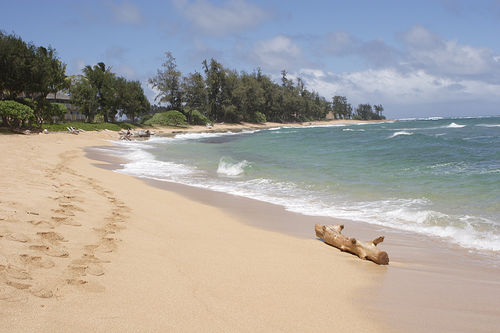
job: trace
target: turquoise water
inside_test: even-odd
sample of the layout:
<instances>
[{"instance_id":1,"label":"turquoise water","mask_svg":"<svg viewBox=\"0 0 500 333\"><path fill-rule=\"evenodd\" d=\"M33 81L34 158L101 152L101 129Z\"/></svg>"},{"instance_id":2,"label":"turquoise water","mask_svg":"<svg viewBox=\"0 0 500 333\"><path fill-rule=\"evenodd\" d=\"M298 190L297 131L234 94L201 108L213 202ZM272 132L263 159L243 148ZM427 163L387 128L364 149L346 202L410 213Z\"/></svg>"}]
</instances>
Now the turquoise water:
<instances>
[{"instance_id":1,"label":"turquoise water","mask_svg":"<svg viewBox=\"0 0 500 333\"><path fill-rule=\"evenodd\" d=\"M500 117L483 118L411 120L393 122L339 126L314 126L303 128L278 128L253 132L184 134L173 138L154 138L146 142L119 143L125 147L129 161L120 171L137 176L177 182L248 197L281 205L289 210L308 215L328 216L356 220L437 237L470 249L500 251Z\"/></svg>"}]
</instances>

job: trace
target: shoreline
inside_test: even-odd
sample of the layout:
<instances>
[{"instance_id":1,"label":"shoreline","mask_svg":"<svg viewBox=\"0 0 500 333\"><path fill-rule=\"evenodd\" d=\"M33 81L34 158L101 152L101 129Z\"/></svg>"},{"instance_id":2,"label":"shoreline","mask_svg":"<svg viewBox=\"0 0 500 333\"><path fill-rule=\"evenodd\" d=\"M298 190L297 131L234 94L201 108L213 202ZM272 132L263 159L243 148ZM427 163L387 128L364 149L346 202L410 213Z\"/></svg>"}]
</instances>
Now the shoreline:
<instances>
[{"instance_id":1,"label":"shoreline","mask_svg":"<svg viewBox=\"0 0 500 333\"><path fill-rule=\"evenodd\" d=\"M421 331L422 327L421 317L414 315L420 312L427 322L426 331L461 331L465 332L472 331L490 332L495 330L494 320L500 317L500 310L484 311L484 309L499 309L500 284L496 278L500 273L500 260L492 253L471 252L457 245L450 244L439 238L416 234L361 222L340 220L324 217L312 217L286 211L283 207L251 199L170 182L152 180L143 178L142 181L151 186L174 192L231 213L237 220L253 226L303 239L315 239L313 229L315 223L329 224L337 222L347 224L345 234L363 240L383 234L387 237L381 247L389 253L391 262L379 290L371 296L370 311L405 331Z\"/></svg>"},{"instance_id":2,"label":"shoreline","mask_svg":"<svg viewBox=\"0 0 500 333\"><path fill-rule=\"evenodd\" d=\"M187 128L167 127L157 126L152 128L152 130L155 134L155 136L164 137L171 137L179 134L194 133L212 133L235 132L259 130L282 127L300 127L323 126L338 126L362 124L372 123L391 122L398 121L396 120L362 120L340 119L335 120L325 120L300 123L278 123L268 122L261 124L243 122L239 124L221 123L215 123L213 126L209 127L198 125L191 125Z\"/></svg>"},{"instance_id":3,"label":"shoreline","mask_svg":"<svg viewBox=\"0 0 500 333\"><path fill-rule=\"evenodd\" d=\"M66 237L64 241L56 242L69 252L69 258L40 256L56 262L55 268L47 270L15 263L32 277L19 283L47 285L55 276L48 271L59 271L53 298L34 297L31 289L18 289L6 284L5 268L0 274L0 317L6 325L0 331L64 331L64 325L73 325L75 331L192 330L193 326L201 330L278 331L285 328L318 331L334 328L341 330L428 332L494 332L500 313L500 283L496 278L500 272L498 261L478 262L478 255L459 247L430 238L354 221L346 221L345 234L363 240L385 234L381 248L387 251L391 260L389 266L381 267L325 245L314 237L313 223L333 223L331 218L312 217L286 211L283 207L255 200L178 184L146 180L111 171L122 161L108 154L93 155L91 147L104 146L111 147L111 141L117 139L117 132L83 133L78 136L61 133L36 136L0 135L0 146L10 154L1 170L7 177L1 180L0 199L0 266L10 260L7 245L16 244L16 254L40 255L40 251L28 249L40 231L54 231ZM17 222L45 221L59 209L49 207L57 202L84 210L72 210L73 218L84 226L33 224L34 229ZM67 268L86 251L102 260L103 275L81 274ZM70 196L73 203L54 201L56 193ZM29 236L27 242L12 241L12 234ZM90 221L88 232L76 235ZM90 194L102 199L92 201ZM144 308L149 310L144 322Z\"/></svg>"},{"instance_id":4,"label":"shoreline","mask_svg":"<svg viewBox=\"0 0 500 333\"><path fill-rule=\"evenodd\" d=\"M374 317L359 304L366 296L364 291L375 288L384 275L385 270L369 262L355 261L349 255L340 255L318 241L292 237L246 225L224 210L189 199L177 193L154 188L130 176L95 167L95 161L85 158L84 147L109 145L118 133L104 131L97 133L82 133L77 136L64 133L41 134L36 136L0 135L0 147L5 155L1 170L4 176L0 181L0 317L3 323L1 331L63 332L70 326L74 332L141 331L323 331L328 329L387 332L390 327Z\"/></svg>"}]
</instances>

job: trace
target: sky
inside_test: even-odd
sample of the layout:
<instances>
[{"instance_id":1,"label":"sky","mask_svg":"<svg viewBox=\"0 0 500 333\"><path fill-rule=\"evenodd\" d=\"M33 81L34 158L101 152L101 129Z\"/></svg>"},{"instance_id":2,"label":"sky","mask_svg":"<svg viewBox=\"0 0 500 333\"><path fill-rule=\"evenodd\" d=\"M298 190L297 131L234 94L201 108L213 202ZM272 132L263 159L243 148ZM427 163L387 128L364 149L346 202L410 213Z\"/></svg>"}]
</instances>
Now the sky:
<instances>
[{"instance_id":1,"label":"sky","mask_svg":"<svg viewBox=\"0 0 500 333\"><path fill-rule=\"evenodd\" d=\"M38 46L53 46L59 57L67 66L67 75L81 74L82 67L102 62L112 67L112 71L131 80L140 80L150 101L154 102L155 93L146 82L161 66L167 51L172 52L182 73L202 72L202 60L214 58L227 68L250 72L260 67L265 74L278 81L284 68L292 78L302 77L308 87L328 99L335 95L345 95L353 106L363 103L382 104L385 109L384 113L389 119L440 116L454 117L500 115L500 0L432 0L408 1L404 0L284 1L272 0L262 1L240 0L227 1L203 0L100 1L38 0L0 0L0 30L8 34L13 33Z\"/></svg>"}]
</instances>

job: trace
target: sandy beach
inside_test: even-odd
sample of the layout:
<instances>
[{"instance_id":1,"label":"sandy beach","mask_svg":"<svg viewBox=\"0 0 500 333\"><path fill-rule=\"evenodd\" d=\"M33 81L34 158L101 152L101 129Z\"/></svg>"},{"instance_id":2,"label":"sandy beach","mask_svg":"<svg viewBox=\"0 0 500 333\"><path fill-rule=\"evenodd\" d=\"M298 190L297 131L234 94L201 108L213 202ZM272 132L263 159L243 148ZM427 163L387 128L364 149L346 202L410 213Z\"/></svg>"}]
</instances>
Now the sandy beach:
<instances>
[{"instance_id":1,"label":"sandy beach","mask_svg":"<svg viewBox=\"0 0 500 333\"><path fill-rule=\"evenodd\" d=\"M79 134L57 133L33 135L0 135L1 159L0 202L0 315L2 332L105 332L204 331L208 332L345 331L387 332L389 326L366 308L372 289L379 287L388 269L342 253L313 238L299 238L276 231L266 230L244 223L234 214L175 192L149 186L143 181L96 166L96 162L85 157L85 147L108 145L118 137L116 132L102 131Z\"/></svg>"},{"instance_id":2,"label":"sandy beach","mask_svg":"<svg viewBox=\"0 0 500 333\"><path fill-rule=\"evenodd\" d=\"M282 207L253 200L172 183L138 179L112 171L119 168L120 160L110 155L99 153L98 146L110 146L118 136L117 132L103 131L78 134L56 133L33 135L0 135L2 154L0 189L0 315L2 332L107 332L111 331L130 332L194 331L219 332L321 332L325 331L416 332L496 332L500 315L500 269L497 256L471 253L462 248L429 238L364 223L301 215L285 211ZM313 228L315 223L330 224L336 222L347 224L345 233L366 241L382 234L387 238L380 246L390 254L390 266L378 266L327 246L315 238ZM256 128L247 124L237 126L218 124L209 131L233 131ZM189 129L156 129L157 135L171 135L179 131L208 131L203 126ZM267 124L258 127L276 127L280 124Z\"/></svg>"}]
</instances>

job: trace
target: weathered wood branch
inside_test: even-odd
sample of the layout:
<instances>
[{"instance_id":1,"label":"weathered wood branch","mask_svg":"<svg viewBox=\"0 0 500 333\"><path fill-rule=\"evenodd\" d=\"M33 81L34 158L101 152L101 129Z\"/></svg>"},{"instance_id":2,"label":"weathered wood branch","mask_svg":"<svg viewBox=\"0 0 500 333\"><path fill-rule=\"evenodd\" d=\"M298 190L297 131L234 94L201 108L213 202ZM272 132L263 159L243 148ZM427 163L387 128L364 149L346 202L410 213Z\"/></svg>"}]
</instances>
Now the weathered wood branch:
<instances>
[{"instance_id":1,"label":"weathered wood branch","mask_svg":"<svg viewBox=\"0 0 500 333\"><path fill-rule=\"evenodd\" d=\"M389 258L387 253L377 248L376 245L384 241L384 237L382 236L376 238L372 241L364 242L359 241L354 238L347 237L341 234L344 227L343 225L325 225L315 224L316 237L323 239L324 242L337 248L343 251L351 253L358 256L359 258L369 260L381 265L387 265L389 262Z\"/></svg>"}]
</instances>

